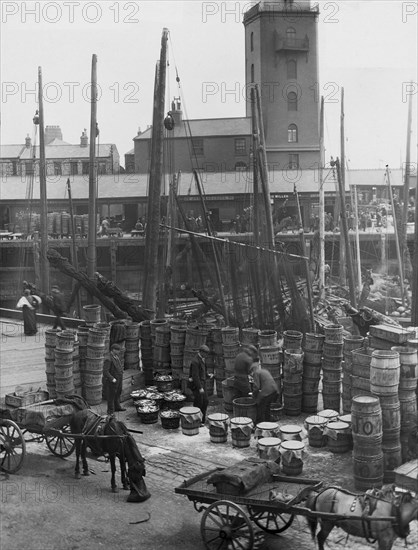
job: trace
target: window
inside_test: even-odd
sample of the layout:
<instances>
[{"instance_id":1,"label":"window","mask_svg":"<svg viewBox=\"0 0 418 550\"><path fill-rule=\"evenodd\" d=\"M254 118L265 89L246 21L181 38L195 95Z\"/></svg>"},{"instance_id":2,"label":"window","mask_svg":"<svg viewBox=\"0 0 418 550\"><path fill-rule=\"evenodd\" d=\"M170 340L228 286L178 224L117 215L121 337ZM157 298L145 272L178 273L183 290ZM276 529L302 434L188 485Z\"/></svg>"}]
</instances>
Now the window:
<instances>
[{"instance_id":1,"label":"window","mask_svg":"<svg viewBox=\"0 0 418 550\"><path fill-rule=\"evenodd\" d=\"M298 130L296 125L294 124L292 124L288 126L288 142L298 142Z\"/></svg>"},{"instance_id":2,"label":"window","mask_svg":"<svg viewBox=\"0 0 418 550\"><path fill-rule=\"evenodd\" d=\"M287 65L287 78L290 79L296 79L297 77L297 65L296 60L288 60Z\"/></svg>"},{"instance_id":3,"label":"window","mask_svg":"<svg viewBox=\"0 0 418 550\"><path fill-rule=\"evenodd\" d=\"M60 162L54 162L54 175L62 175L62 166Z\"/></svg>"},{"instance_id":4,"label":"window","mask_svg":"<svg viewBox=\"0 0 418 550\"><path fill-rule=\"evenodd\" d=\"M89 175L89 169L90 163L88 162L83 162L82 165L82 174L85 175Z\"/></svg>"},{"instance_id":5,"label":"window","mask_svg":"<svg viewBox=\"0 0 418 550\"><path fill-rule=\"evenodd\" d=\"M78 163L76 162L71 162L70 165L70 169L71 175L77 175L78 173Z\"/></svg>"},{"instance_id":6,"label":"window","mask_svg":"<svg viewBox=\"0 0 418 550\"><path fill-rule=\"evenodd\" d=\"M250 47L251 53L254 49L254 34L255 33L251 32L250 37Z\"/></svg>"},{"instance_id":7,"label":"window","mask_svg":"<svg viewBox=\"0 0 418 550\"><path fill-rule=\"evenodd\" d=\"M235 155L245 155L246 153L246 142L245 138L236 138L235 141Z\"/></svg>"},{"instance_id":8,"label":"window","mask_svg":"<svg viewBox=\"0 0 418 550\"><path fill-rule=\"evenodd\" d=\"M247 170L247 166L245 162L240 161L235 164L235 171L245 171Z\"/></svg>"},{"instance_id":9,"label":"window","mask_svg":"<svg viewBox=\"0 0 418 550\"><path fill-rule=\"evenodd\" d=\"M251 82L254 82L254 64L251 64Z\"/></svg>"},{"instance_id":10,"label":"window","mask_svg":"<svg viewBox=\"0 0 418 550\"><path fill-rule=\"evenodd\" d=\"M298 109L298 101L296 92L288 92L287 96L288 110L289 111L297 111Z\"/></svg>"},{"instance_id":11,"label":"window","mask_svg":"<svg viewBox=\"0 0 418 550\"><path fill-rule=\"evenodd\" d=\"M199 139L193 139L192 142L193 154L197 156L203 156L204 154L204 150L203 139Z\"/></svg>"},{"instance_id":12,"label":"window","mask_svg":"<svg viewBox=\"0 0 418 550\"><path fill-rule=\"evenodd\" d=\"M291 170L298 170L299 168L299 155L297 154L289 154L289 158L288 169Z\"/></svg>"},{"instance_id":13,"label":"window","mask_svg":"<svg viewBox=\"0 0 418 550\"><path fill-rule=\"evenodd\" d=\"M99 162L98 171L99 174L101 175L106 174L106 162Z\"/></svg>"},{"instance_id":14,"label":"window","mask_svg":"<svg viewBox=\"0 0 418 550\"><path fill-rule=\"evenodd\" d=\"M286 30L286 41L288 46L291 46L296 44L296 31L294 28L290 27Z\"/></svg>"}]
</instances>

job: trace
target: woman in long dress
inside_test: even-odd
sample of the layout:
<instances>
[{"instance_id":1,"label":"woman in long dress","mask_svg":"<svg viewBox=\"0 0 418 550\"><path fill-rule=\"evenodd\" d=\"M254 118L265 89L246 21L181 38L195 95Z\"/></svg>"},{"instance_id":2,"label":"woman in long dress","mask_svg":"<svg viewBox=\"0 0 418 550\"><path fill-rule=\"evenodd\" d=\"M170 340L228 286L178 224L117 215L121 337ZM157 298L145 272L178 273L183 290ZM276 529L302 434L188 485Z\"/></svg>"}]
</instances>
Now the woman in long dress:
<instances>
[{"instance_id":1,"label":"woman in long dress","mask_svg":"<svg viewBox=\"0 0 418 550\"><path fill-rule=\"evenodd\" d=\"M30 289L25 289L22 296L19 300L16 306L17 309L22 309L23 318L24 326L24 334L27 336L31 336L37 334L37 326L36 311L39 306L42 302L41 298L35 294L31 294Z\"/></svg>"}]
</instances>

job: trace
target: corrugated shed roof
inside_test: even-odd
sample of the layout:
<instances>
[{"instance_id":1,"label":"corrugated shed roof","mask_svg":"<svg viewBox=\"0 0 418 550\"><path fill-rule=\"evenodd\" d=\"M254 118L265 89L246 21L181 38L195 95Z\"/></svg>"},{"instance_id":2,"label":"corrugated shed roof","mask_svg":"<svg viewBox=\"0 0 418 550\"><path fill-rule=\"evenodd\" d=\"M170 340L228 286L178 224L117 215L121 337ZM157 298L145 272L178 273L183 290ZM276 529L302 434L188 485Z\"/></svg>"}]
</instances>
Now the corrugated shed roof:
<instances>
[{"instance_id":1,"label":"corrugated shed roof","mask_svg":"<svg viewBox=\"0 0 418 550\"><path fill-rule=\"evenodd\" d=\"M350 185L355 185L362 186L360 185L376 186L387 185L386 173L386 169L359 169L355 170L347 170L345 174L346 182ZM389 169L390 181L392 186L398 186L403 185L403 171L400 169Z\"/></svg>"},{"instance_id":2,"label":"corrugated shed roof","mask_svg":"<svg viewBox=\"0 0 418 550\"><path fill-rule=\"evenodd\" d=\"M23 149L25 149L25 145L19 144L11 144L9 145L1 145L0 148L0 159L18 159Z\"/></svg>"},{"instance_id":3,"label":"corrugated shed roof","mask_svg":"<svg viewBox=\"0 0 418 550\"><path fill-rule=\"evenodd\" d=\"M235 118L200 119L183 120L181 125L176 125L170 136L177 138L192 136L194 138L216 136L222 136L235 135L240 136L247 135L251 135L251 118L243 117ZM141 134L135 137L134 140L151 139L152 128L150 127Z\"/></svg>"},{"instance_id":4,"label":"corrugated shed roof","mask_svg":"<svg viewBox=\"0 0 418 550\"><path fill-rule=\"evenodd\" d=\"M148 174L113 174L99 176L98 191L98 198L105 200L146 197L148 188ZM246 172L229 172L225 173L210 173L202 174L201 181L206 195L222 195L245 194L252 191L252 176ZM319 185L317 171L307 170L303 171L269 171L269 185L271 193L286 194L293 193L295 183L299 193L317 193ZM0 178L0 195L3 201L26 200L27 179L14 176ZM362 185L375 185L375 181L380 181L380 185L384 184L383 174L385 170L353 170L346 173L346 190L349 191L349 184ZM47 199L52 200L64 200L67 196L66 184L67 176L48 177L47 186ZM88 200L88 176L70 176L72 195L74 200ZM179 195L197 196L198 194L193 174L189 173L182 173L179 188ZM335 182L332 177L325 177L324 190L327 193L335 193ZM401 170L392 170L392 185L402 185L402 177ZM39 179L36 177L33 187L33 199L39 199ZM168 177L164 187L168 194ZM365 173L371 177L365 179Z\"/></svg>"}]
</instances>

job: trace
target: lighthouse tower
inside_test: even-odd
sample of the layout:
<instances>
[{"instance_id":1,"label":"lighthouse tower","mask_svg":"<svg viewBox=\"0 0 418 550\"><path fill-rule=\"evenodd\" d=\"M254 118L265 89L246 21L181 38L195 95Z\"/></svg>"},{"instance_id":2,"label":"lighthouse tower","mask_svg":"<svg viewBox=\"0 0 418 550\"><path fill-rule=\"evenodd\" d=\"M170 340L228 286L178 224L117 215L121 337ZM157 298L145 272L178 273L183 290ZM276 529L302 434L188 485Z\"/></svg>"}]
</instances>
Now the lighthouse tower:
<instances>
[{"instance_id":1,"label":"lighthouse tower","mask_svg":"<svg viewBox=\"0 0 418 550\"><path fill-rule=\"evenodd\" d=\"M291 0L269 0L260 2L244 13L246 70L246 82L247 88L253 83L257 83L260 88L262 100L262 108L268 164L270 169L301 170L318 168L319 163L319 108L317 27L318 9L311 6L311 1ZM247 100L246 115L251 117L251 102Z\"/></svg>"}]
</instances>

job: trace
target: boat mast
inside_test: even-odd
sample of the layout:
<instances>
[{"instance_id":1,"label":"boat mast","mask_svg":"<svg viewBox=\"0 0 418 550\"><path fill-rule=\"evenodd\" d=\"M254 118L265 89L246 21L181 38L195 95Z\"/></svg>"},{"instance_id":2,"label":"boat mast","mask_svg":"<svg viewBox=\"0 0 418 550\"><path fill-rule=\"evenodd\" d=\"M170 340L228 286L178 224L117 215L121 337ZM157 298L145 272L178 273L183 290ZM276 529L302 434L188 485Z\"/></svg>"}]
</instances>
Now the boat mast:
<instances>
[{"instance_id":1,"label":"boat mast","mask_svg":"<svg viewBox=\"0 0 418 550\"><path fill-rule=\"evenodd\" d=\"M48 239L47 216L48 211L47 202L46 177L46 165L45 148L44 125L43 95L42 76L42 69L38 66L38 81L39 121L39 133L40 163L39 173L40 181L40 256L40 272L41 289L44 294L49 294L50 281L49 268L49 263L47 257Z\"/></svg>"},{"instance_id":2,"label":"boat mast","mask_svg":"<svg viewBox=\"0 0 418 550\"><path fill-rule=\"evenodd\" d=\"M164 106L165 102L167 55L168 28L163 28L161 42L160 59L156 67L152 132L151 165L149 183L148 212L148 221L146 231L145 264L145 272L143 290L142 306L155 314L157 301L158 267L158 258L160 223L161 189L162 183L163 161Z\"/></svg>"},{"instance_id":3,"label":"boat mast","mask_svg":"<svg viewBox=\"0 0 418 550\"><path fill-rule=\"evenodd\" d=\"M401 225L402 234L401 239L401 249L404 265L405 275L409 278L412 270L411 261L407 241L407 229L408 215L409 197L410 175L410 157L412 125L412 95L409 96L407 129L406 152L403 196L404 198Z\"/></svg>"},{"instance_id":4,"label":"boat mast","mask_svg":"<svg viewBox=\"0 0 418 550\"><path fill-rule=\"evenodd\" d=\"M340 124L340 157L341 161L339 165L340 167L340 172L341 186L339 181L338 183L339 187L339 191L341 194L341 187L343 190L344 204L344 211L340 212L340 217L346 220L345 201L345 148L344 111L344 87L341 90L341 101ZM348 261L349 255L347 248L348 236L346 240L341 230L340 237L340 281L341 285L345 286L347 278L346 277L346 265ZM340 197L340 204L342 208L343 202ZM348 234L348 228L347 230L347 236Z\"/></svg>"},{"instance_id":5,"label":"boat mast","mask_svg":"<svg viewBox=\"0 0 418 550\"><path fill-rule=\"evenodd\" d=\"M324 186L323 172L325 164L324 133L324 96L321 97L320 116L320 153L319 176L319 255L319 292L320 297L324 291L325 285L325 273L324 269L325 263L325 226L324 219L325 209Z\"/></svg>"},{"instance_id":6,"label":"boat mast","mask_svg":"<svg viewBox=\"0 0 418 550\"><path fill-rule=\"evenodd\" d=\"M405 301L404 288L404 284L403 267L401 251L399 239L398 228L395 209L392 189L390 179L389 168L386 164L386 173L388 185L392 211L394 231L395 235L395 241L397 256L399 267L400 283L402 304L404 305Z\"/></svg>"},{"instance_id":7,"label":"boat mast","mask_svg":"<svg viewBox=\"0 0 418 550\"><path fill-rule=\"evenodd\" d=\"M356 263L357 267L357 271L358 287L360 289L362 284L361 269L360 243L359 240L359 231L358 208L358 201L357 186L355 185L353 186L354 204L354 215L355 231L356 253L356 257L357 261Z\"/></svg>"},{"instance_id":8,"label":"boat mast","mask_svg":"<svg viewBox=\"0 0 418 550\"><path fill-rule=\"evenodd\" d=\"M413 265L412 288L412 311L411 318L412 326L418 326L418 203L418 177L417 179L415 194L416 199L415 202L415 225L414 246Z\"/></svg>"},{"instance_id":9,"label":"boat mast","mask_svg":"<svg viewBox=\"0 0 418 550\"><path fill-rule=\"evenodd\" d=\"M87 274L92 281L95 275L97 259L96 250L97 216L96 207L97 192L96 169L96 153L95 149L96 143L97 121L97 55L93 53L91 68L91 103L90 126L89 172L89 197L88 220L88 236L87 259Z\"/></svg>"}]
</instances>

